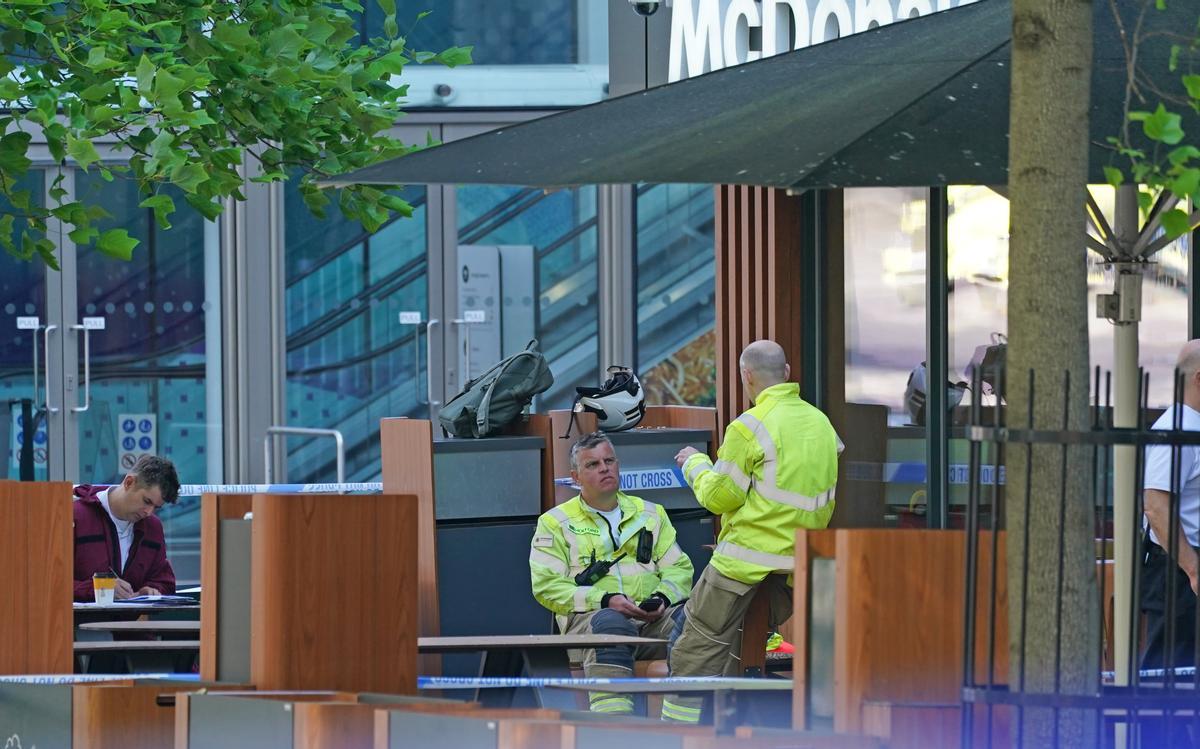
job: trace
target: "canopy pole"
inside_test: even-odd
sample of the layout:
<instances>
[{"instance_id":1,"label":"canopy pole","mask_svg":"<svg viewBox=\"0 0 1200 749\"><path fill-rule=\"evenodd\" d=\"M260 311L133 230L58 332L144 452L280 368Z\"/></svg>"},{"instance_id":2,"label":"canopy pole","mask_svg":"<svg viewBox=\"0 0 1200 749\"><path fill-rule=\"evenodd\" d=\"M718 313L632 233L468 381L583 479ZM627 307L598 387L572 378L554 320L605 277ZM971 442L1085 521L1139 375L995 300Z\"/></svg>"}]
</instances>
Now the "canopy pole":
<instances>
[{"instance_id":1,"label":"canopy pole","mask_svg":"<svg viewBox=\"0 0 1200 749\"><path fill-rule=\"evenodd\" d=\"M1130 676L1131 612L1136 603L1133 599L1135 571L1132 567L1136 531L1134 522L1137 447L1130 445L1119 445L1113 447L1114 579L1114 651L1115 685L1129 685ZM1128 322L1115 322L1114 327L1113 421L1114 427L1137 427L1141 384L1138 371L1139 351L1139 323L1135 320ZM1116 188L1114 227L1116 241L1123 251L1135 245L1139 232L1137 185L1123 185ZM1114 266L1116 287L1121 292L1121 266Z\"/></svg>"}]
</instances>

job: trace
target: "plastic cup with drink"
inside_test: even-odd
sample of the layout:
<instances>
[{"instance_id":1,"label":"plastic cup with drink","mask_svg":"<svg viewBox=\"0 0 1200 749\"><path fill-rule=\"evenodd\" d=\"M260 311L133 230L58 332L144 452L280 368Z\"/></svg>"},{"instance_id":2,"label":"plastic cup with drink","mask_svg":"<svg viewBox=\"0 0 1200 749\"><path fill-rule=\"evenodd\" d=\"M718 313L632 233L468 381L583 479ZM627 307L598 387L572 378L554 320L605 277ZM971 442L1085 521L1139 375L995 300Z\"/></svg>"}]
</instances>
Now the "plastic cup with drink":
<instances>
[{"instance_id":1,"label":"plastic cup with drink","mask_svg":"<svg viewBox=\"0 0 1200 749\"><path fill-rule=\"evenodd\" d=\"M111 571L98 572L93 575L93 582L95 602L102 605L110 605L114 604L115 588L117 580L117 575Z\"/></svg>"}]
</instances>

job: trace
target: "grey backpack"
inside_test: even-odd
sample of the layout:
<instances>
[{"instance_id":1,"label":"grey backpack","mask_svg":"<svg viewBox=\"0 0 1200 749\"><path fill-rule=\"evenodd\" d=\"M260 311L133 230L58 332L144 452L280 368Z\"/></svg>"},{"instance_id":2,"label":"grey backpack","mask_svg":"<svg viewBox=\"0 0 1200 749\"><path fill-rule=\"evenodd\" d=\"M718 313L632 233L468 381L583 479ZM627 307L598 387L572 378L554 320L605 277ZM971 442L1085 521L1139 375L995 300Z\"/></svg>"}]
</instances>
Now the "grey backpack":
<instances>
[{"instance_id":1,"label":"grey backpack","mask_svg":"<svg viewBox=\"0 0 1200 749\"><path fill-rule=\"evenodd\" d=\"M544 356L537 350L538 343L536 339L527 344L526 349L503 360L473 380L469 381L464 389L439 410L438 417L444 431L455 437L484 437L495 434L514 421L526 411L534 396L548 389L553 383L553 376Z\"/></svg>"}]
</instances>

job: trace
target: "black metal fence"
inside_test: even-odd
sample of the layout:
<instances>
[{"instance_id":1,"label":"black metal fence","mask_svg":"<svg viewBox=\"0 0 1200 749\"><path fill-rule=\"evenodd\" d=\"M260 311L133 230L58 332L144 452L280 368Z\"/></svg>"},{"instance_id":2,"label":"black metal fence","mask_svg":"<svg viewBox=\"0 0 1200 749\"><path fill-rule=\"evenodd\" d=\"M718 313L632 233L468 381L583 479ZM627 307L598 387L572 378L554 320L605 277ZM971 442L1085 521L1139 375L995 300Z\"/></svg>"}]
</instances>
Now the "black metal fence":
<instances>
[{"instance_id":1,"label":"black metal fence","mask_svg":"<svg viewBox=\"0 0 1200 749\"><path fill-rule=\"evenodd\" d=\"M1154 429L1147 423L1149 376L1139 371L1139 407L1136 427L1114 428L1111 375L1096 369L1090 395L1090 429L1069 429L1070 373L1060 374L1053 390L1062 397L1062 422L1057 429L1033 428L1039 376L1028 372L1028 402L1023 414L973 405L968 429L970 482L968 491L961 746L993 746L1006 733L1017 747L1044 745L1045 735L1027 736L1028 720L1035 712L1053 721L1053 746L1059 745L1059 727L1066 715L1089 724L1095 746L1200 747L1200 675L1194 667L1200 658L1200 625L1194 591L1178 563L1183 530L1178 522L1171 522L1164 548L1150 539L1144 529L1146 454L1160 462L1170 452L1169 518L1180 518L1181 495L1189 482L1200 481L1200 465L1190 454L1200 443L1200 432L1185 428L1184 378L1176 373L1174 405ZM1087 490L1095 518L1097 567L1102 570L1115 552L1113 521L1113 448L1124 444L1135 448L1133 507L1121 511L1131 513L1128 566L1133 580L1114 578L1113 586L1132 585L1126 662L1129 684L1114 684L1115 636L1106 615L1111 590L1104 574L1097 575L1100 632L1096 689L1065 689L1058 674L1083 664L1063 663L1065 559L1063 528L1069 502L1082 501L1069 487L1068 472L1088 471ZM1028 687L1023 659L1027 655L1030 575L1053 575L1058 594L1054 614L1054 677L1051 689ZM1057 569L1030 569L1030 525L1051 519L1030 517L1034 461L1058 461ZM1008 591L1019 586L1019 595L999 601L1001 524L999 502L1007 503L1009 514L1019 506L1026 521L1019 524L1021 560L1008 559ZM983 446L989 444L993 476L1015 450L1024 452L1024 486L1014 486L1011 468L1002 498L998 482L980 482ZM998 649L1014 654L1005 674L997 674ZM990 544L989 569L979 569L981 544ZM981 505L990 504L988 527L981 527ZM1090 466L1079 466L1079 452L1090 454ZM986 666L976 666L982 647ZM1014 642L999 641L1007 630Z\"/></svg>"}]
</instances>

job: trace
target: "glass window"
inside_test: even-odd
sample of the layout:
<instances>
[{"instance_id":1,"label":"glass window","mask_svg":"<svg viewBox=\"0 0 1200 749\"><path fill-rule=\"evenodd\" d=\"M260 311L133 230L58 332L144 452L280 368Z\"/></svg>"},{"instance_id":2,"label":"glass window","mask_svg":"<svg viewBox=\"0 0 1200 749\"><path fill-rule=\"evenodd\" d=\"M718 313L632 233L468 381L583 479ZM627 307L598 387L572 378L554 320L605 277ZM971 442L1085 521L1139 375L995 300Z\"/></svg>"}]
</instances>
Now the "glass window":
<instances>
[{"instance_id":1,"label":"glass window","mask_svg":"<svg viewBox=\"0 0 1200 749\"><path fill-rule=\"evenodd\" d=\"M918 528L926 525L925 431L907 407L905 393L911 372L926 359L926 254L927 189L859 188L844 191L845 244L845 317L846 363L845 381L847 446L842 459L844 478L838 496L859 505L882 507L884 524ZM884 432L887 440L871 439L868 434ZM856 441L854 434L865 435Z\"/></svg>"},{"instance_id":2,"label":"glass window","mask_svg":"<svg viewBox=\"0 0 1200 749\"><path fill-rule=\"evenodd\" d=\"M553 386L536 400L538 411L571 407L576 385L598 385L597 245L596 190L592 187L546 192L539 189L487 186L464 186L457 190L459 246L506 246L529 249L528 254L518 252L512 262L524 263L535 282L534 296L537 300L532 326L556 378ZM505 355L515 352L511 345L501 352Z\"/></svg>"},{"instance_id":3,"label":"glass window","mask_svg":"<svg viewBox=\"0 0 1200 749\"><path fill-rule=\"evenodd\" d=\"M219 277L219 255L214 227L187 205L181 192L171 187L162 188L176 203L169 230L158 226L150 210L138 207L143 197L132 180L105 181L97 172L75 172L75 189L81 199L103 207L111 216L97 223L100 231L120 227L141 241L128 262L108 257L92 247L77 248L77 303L80 317L105 317L105 330L90 333L91 371L91 404L79 419L79 479L85 482L110 483L121 480L139 451L155 452L175 463L181 481L186 484L218 482L223 480L221 430L209 422L220 422L219 377L209 379L208 356L219 356L219 341L210 339L206 318L214 305L220 305L219 284L208 284L205 279ZM188 496L160 511L170 557L180 583L199 580L199 497Z\"/></svg>"},{"instance_id":4,"label":"glass window","mask_svg":"<svg viewBox=\"0 0 1200 749\"><path fill-rule=\"evenodd\" d=\"M912 422L903 402L909 373L925 359L926 189L861 188L845 190L846 402L880 404L887 407L889 424L902 425Z\"/></svg>"},{"instance_id":5,"label":"glass window","mask_svg":"<svg viewBox=\"0 0 1200 749\"><path fill-rule=\"evenodd\" d=\"M415 208L411 218L397 218L370 236L359 225L344 218L332 205L325 220L313 218L291 182L285 194L287 423L293 426L340 429L346 437L346 472L348 481L373 481L380 475L379 419L386 416L428 416L422 400L426 390L423 337L418 326L399 324L399 312L415 311L428 320L426 234L426 193L424 188L406 188L401 194ZM292 437L287 439L287 480L299 482L330 481L335 477L335 459L327 441Z\"/></svg>"},{"instance_id":6,"label":"glass window","mask_svg":"<svg viewBox=\"0 0 1200 749\"><path fill-rule=\"evenodd\" d=\"M0 398L9 405L2 412L5 420L0 432L0 444L6 446L5 457L6 469L2 475L12 479L20 478L20 449L27 425L22 414L21 399L29 399L33 417L29 423L36 422L35 386L33 375L34 336L41 334L37 331L17 329L17 317L37 316L44 325L47 317L46 303L45 266L40 260L23 261L0 249L0 324L4 345L0 347ZM46 426L43 419L34 428L34 479L46 480L48 463ZM34 169L23 178L20 188L29 190L35 203L41 204L44 191L44 173ZM7 202L0 202L0 214L12 208ZM40 341L37 348L39 357L42 351ZM17 222L18 233L24 222ZM38 400L43 395L39 389Z\"/></svg>"},{"instance_id":7,"label":"glass window","mask_svg":"<svg viewBox=\"0 0 1200 749\"><path fill-rule=\"evenodd\" d=\"M578 61L577 30L580 12L578 0L509 0L499 3L476 0L442 0L438 2L400 0L396 4L396 15L401 34L414 49L437 51L453 46L474 46L473 63L481 65L548 64L570 64ZM382 36L383 14L375 3L365 3L367 37ZM420 14L426 12L426 17L416 20Z\"/></svg>"},{"instance_id":8,"label":"glass window","mask_svg":"<svg viewBox=\"0 0 1200 749\"><path fill-rule=\"evenodd\" d=\"M636 189L637 345L638 375L646 391L647 405L676 404L714 406L716 391L715 319L714 292L715 272L713 187L709 185L641 185Z\"/></svg>"},{"instance_id":9,"label":"glass window","mask_svg":"<svg viewBox=\"0 0 1200 749\"><path fill-rule=\"evenodd\" d=\"M544 107L575 106L598 101L605 96L608 79L608 4L589 0L510 0L501 3L478 0L444 0L436 3L399 1L395 12L400 31L411 47L424 51L439 51L452 46L472 46L472 64L451 69L438 65L408 65L401 75L407 87L407 107ZM365 4L363 27L369 39L382 36L383 14L374 2ZM430 13L417 21L418 14L426 11Z\"/></svg>"}]
</instances>

